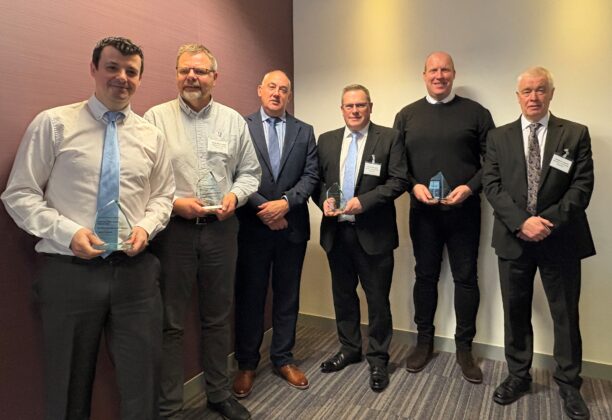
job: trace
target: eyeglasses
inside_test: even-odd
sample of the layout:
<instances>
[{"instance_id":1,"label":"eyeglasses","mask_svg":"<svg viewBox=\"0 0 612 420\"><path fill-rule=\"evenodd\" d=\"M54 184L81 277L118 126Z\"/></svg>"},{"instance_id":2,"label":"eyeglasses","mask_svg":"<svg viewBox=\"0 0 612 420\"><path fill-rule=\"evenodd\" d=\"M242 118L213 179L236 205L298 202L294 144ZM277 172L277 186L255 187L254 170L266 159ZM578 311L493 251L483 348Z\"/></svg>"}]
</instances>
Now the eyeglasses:
<instances>
[{"instance_id":1,"label":"eyeglasses","mask_svg":"<svg viewBox=\"0 0 612 420\"><path fill-rule=\"evenodd\" d=\"M361 110L359 111L364 110L368 107L369 103L365 102L361 102L363 103L346 104L342 104L342 108L347 111L351 111L354 109Z\"/></svg>"},{"instance_id":2,"label":"eyeglasses","mask_svg":"<svg viewBox=\"0 0 612 420\"><path fill-rule=\"evenodd\" d=\"M193 69L194 74L199 77L205 76L211 73L215 73L215 70L211 69L204 68L188 67L177 67L177 71L180 75L184 76L188 76Z\"/></svg>"}]
</instances>

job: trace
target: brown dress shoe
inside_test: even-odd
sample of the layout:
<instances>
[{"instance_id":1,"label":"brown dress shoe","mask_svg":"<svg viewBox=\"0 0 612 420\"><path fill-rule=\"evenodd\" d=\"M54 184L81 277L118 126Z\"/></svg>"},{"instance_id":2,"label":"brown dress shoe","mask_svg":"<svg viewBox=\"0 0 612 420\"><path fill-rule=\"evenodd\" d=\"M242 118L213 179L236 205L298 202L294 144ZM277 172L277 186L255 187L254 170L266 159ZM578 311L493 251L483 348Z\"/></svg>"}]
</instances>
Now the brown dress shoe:
<instances>
[{"instance_id":1,"label":"brown dress shoe","mask_svg":"<svg viewBox=\"0 0 612 420\"><path fill-rule=\"evenodd\" d=\"M308 380L305 375L298 367L293 364L288 364L275 368L276 373L284 379L286 380L289 385L295 388L300 389L306 389L310 386Z\"/></svg>"},{"instance_id":2,"label":"brown dress shoe","mask_svg":"<svg viewBox=\"0 0 612 420\"><path fill-rule=\"evenodd\" d=\"M238 398L245 398L251 393L256 375L255 370L239 370L236 374L233 384L232 390L234 395Z\"/></svg>"}]
</instances>

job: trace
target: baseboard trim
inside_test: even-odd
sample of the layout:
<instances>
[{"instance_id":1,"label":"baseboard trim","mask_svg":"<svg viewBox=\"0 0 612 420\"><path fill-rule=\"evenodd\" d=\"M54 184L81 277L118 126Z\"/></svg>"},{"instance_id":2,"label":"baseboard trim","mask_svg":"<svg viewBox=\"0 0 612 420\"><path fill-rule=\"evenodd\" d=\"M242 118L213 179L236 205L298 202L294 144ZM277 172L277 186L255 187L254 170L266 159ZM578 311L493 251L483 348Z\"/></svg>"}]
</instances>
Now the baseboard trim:
<instances>
[{"instance_id":1,"label":"baseboard trim","mask_svg":"<svg viewBox=\"0 0 612 420\"><path fill-rule=\"evenodd\" d=\"M582 375L586 377L608 380L612 381L612 365L590 361L583 360L582 367ZM478 357L501 361L505 361L504 347L474 342L473 345L473 353ZM335 319L305 314L299 314L298 323L302 325L334 330L336 329ZM533 366L538 368L542 368L552 371L556 368L556 363L552 355L538 353L534 353ZM395 329L393 333L393 340L402 344L412 345L416 343L416 338L417 334L413 332ZM434 341L434 347L438 350L452 353L455 352L455 343L453 338L435 336ZM367 327L362 323L362 328Z\"/></svg>"},{"instance_id":2,"label":"baseboard trim","mask_svg":"<svg viewBox=\"0 0 612 420\"><path fill-rule=\"evenodd\" d=\"M612 381L612 365L583 360L582 369L582 376ZM501 361L505 360L503 347L493 345L473 342L473 353L478 357ZM299 314L298 321L299 325L315 327L327 330L336 330L335 319L306 314ZM189 401L195 398L199 398L204 391L203 373L199 373L184 384L184 400ZM556 365L554 358L550 355L535 352L532 366L553 371ZM416 333L402 330L394 330L393 340L402 344L411 345L416 344ZM436 350L455 353L455 344L452 338L435 336L434 345ZM265 332L262 344L262 350L269 348L272 336L272 328ZM227 358L228 371L232 372L237 369L233 351ZM362 328L366 329L366 325L362 324Z\"/></svg>"}]
</instances>

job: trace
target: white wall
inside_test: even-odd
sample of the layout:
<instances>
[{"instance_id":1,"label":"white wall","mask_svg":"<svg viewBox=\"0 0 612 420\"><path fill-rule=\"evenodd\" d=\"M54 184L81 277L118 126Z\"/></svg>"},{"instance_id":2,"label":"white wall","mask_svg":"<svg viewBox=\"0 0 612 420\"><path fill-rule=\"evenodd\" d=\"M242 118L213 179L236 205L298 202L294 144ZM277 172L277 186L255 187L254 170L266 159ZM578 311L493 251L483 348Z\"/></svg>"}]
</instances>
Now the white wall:
<instances>
[{"instance_id":1,"label":"white wall","mask_svg":"<svg viewBox=\"0 0 612 420\"><path fill-rule=\"evenodd\" d=\"M551 107L553 114L587 124L591 131L595 164L596 189L588 211L598 255L584 261L581 306L581 322L585 360L612 364L612 263L612 227L609 221L610 203L608 190L612 189L610 136L612 132L610 73L612 66L612 2L608 0L524 0L502 1L470 0L294 0L295 112L298 117L314 125L317 135L343 125L339 106L341 88L350 83L362 83L370 89L374 104L372 119L379 124L391 126L397 110L426 94L421 74L425 57L430 51L445 50L453 56L457 72L455 87L458 93L478 101L491 111L498 126L518 118L520 111L514 95L516 75L531 65L542 65L554 72L557 89ZM492 218L490 205L484 203L479 268L481 300L475 341L503 347L503 317L495 255L490 246ZM395 252L396 264L391 297L394 328L416 332L413 320L412 287L414 282L412 245L408 233L408 198L406 193L396 201L401 246ZM320 211L313 205L311 219L314 232L308 248L302 284L301 313L334 318L328 261L319 245ZM553 345L552 323L545 297L538 278L534 300L533 320L536 352L551 354ZM439 287L440 295L436 318L437 336L454 336L453 286L446 258ZM366 306L362 306L362 319L367 320Z\"/></svg>"}]
</instances>

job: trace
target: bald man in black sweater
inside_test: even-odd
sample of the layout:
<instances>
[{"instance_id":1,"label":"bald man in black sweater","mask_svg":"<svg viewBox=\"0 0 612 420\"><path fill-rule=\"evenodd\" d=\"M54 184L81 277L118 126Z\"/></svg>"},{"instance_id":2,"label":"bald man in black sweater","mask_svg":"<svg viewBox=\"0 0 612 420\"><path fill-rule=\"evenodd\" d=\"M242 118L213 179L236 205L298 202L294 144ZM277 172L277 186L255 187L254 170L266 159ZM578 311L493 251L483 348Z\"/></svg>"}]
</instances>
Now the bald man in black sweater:
<instances>
[{"instance_id":1,"label":"bald man in black sweater","mask_svg":"<svg viewBox=\"0 0 612 420\"><path fill-rule=\"evenodd\" d=\"M480 298L477 277L477 261L480 231L480 219L481 161L485 153L487 132L495 127L490 112L475 101L457 96L452 91L455 70L452 58L445 52L434 52L427 57L423 74L428 95L402 109L396 116L394 126L403 135L409 163L409 188L411 193L410 230L416 264L415 269L416 278L413 293L418 334L417 345L406 359L406 369L411 372L418 372L426 366L433 354L434 327L433 323L437 304L437 285L440 273L443 249L446 244L455 286L454 304L457 324L455 336L457 359L465 379L474 383L482 382L482 372L471 355L472 342L476 332L476 316ZM429 188L429 180L441 171L451 190L443 199L435 199Z\"/></svg>"}]
</instances>

